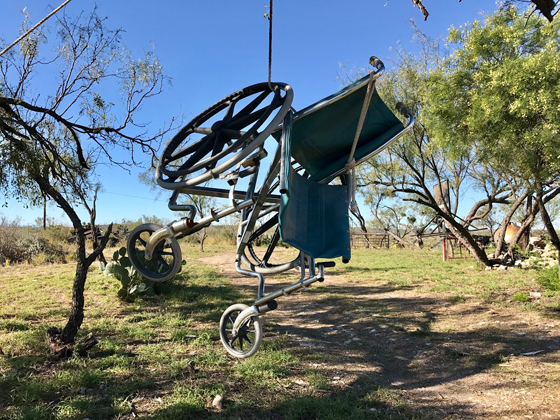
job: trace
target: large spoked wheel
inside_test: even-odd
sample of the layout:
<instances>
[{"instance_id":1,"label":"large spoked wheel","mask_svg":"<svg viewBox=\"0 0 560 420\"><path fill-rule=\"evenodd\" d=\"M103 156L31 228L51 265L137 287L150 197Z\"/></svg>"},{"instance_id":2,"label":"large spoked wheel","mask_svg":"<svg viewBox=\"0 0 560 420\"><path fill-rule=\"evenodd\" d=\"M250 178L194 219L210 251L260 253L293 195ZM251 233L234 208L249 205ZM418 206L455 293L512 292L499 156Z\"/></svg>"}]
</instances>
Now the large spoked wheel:
<instances>
[{"instance_id":1,"label":"large spoked wheel","mask_svg":"<svg viewBox=\"0 0 560 420\"><path fill-rule=\"evenodd\" d=\"M277 213L268 220L263 223L253 231L249 238L246 249L242 255L242 262L255 271L264 274L274 274L283 272L298 266L300 261L298 250L293 249L282 254L286 258L279 262L278 252L274 252L279 248L280 236L278 225L278 215ZM265 237L267 241L266 247L258 246L262 242Z\"/></svg>"},{"instance_id":2,"label":"large spoked wheel","mask_svg":"<svg viewBox=\"0 0 560 420\"><path fill-rule=\"evenodd\" d=\"M173 278L180 271L182 257L179 245L175 238L168 238L161 241L156 247L150 260L146 259L145 254L146 245L149 239L155 231L159 230L161 226L151 223L138 226L131 231L127 239L127 249L129 258L132 264L138 271L143 276L155 282L164 282Z\"/></svg>"},{"instance_id":3,"label":"large spoked wheel","mask_svg":"<svg viewBox=\"0 0 560 420\"><path fill-rule=\"evenodd\" d=\"M242 304L234 304L226 309L222 315L220 322L220 337L221 341L228 353L237 358L246 358L252 356L260 347L262 340L262 328L259 316L251 316L242 324L235 335L233 331L233 326L236 319L239 314L249 306Z\"/></svg>"},{"instance_id":4,"label":"large spoked wheel","mask_svg":"<svg viewBox=\"0 0 560 420\"><path fill-rule=\"evenodd\" d=\"M193 186L210 180L239 162L246 157L265 141L268 136L279 126L290 109L293 97L293 93L289 85L282 83L261 83L247 87L228 96L207 109L182 128L165 147L156 172L156 177L160 186L170 189L177 189L186 186Z\"/></svg>"}]
</instances>

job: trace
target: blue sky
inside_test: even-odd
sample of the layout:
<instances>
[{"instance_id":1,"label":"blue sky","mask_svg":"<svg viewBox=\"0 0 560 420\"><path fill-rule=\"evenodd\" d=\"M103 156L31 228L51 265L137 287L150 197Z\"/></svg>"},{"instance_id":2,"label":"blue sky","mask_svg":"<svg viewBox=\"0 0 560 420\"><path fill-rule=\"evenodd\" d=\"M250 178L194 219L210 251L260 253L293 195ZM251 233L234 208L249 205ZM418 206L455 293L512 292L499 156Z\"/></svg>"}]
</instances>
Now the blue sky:
<instances>
[{"instance_id":1,"label":"blue sky","mask_svg":"<svg viewBox=\"0 0 560 420\"><path fill-rule=\"evenodd\" d=\"M142 116L154 130L172 117L183 118L187 121L223 97L243 87L267 80L268 22L263 16L267 11L268 0L247 0L234 2L221 0L190 1L98 0L98 14L106 16L108 27L125 29L124 42L134 54L140 55L154 46L166 75L172 79L172 85L159 97L145 104ZM472 21L495 10L497 6L490 0L425 0L424 4L431 14L426 22L410 0L274 0L273 80L290 84L294 90L294 108L300 109L340 89L342 83L337 77L341 63L349 68L366 66L370 55L376 55L388 64L392 56L391 47L401 43L406 49L413 50L411 18L415 20L421 30L433 37L444 36L450 26ZM139 169L134 168L130 174L121 169L104 167L98 172L105 189L98 199L98 222L105 223L155 214L165 219L173 219L177 216L167 209L168 192L162 190L155 192L138 181ZM35 24L63 1L3 0L3 10L0 16L0 37L8 44L18 37L23 16L21 11L25 6ZM42 213L41 209L31 209L13 201L8 201L8 207L0 208L0 214L12 218L21 217L22 224L31 224ZM84 0L72 0L65 8L69 14L91 9L93 2ZM61 210L49 206L49 215L66 224L66 218Z\"/></svg>"}]
</instances>

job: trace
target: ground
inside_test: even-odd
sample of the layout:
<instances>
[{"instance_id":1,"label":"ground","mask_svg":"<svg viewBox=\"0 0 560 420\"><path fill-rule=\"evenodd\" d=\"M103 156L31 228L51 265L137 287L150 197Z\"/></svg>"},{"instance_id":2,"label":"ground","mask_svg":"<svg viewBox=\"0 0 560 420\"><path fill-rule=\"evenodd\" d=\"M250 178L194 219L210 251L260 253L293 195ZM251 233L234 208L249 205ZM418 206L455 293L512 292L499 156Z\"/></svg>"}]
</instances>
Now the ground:
<instances>
[{"instance_id":1,"label":"ground","mask_svg":"<svg viewBox=\"0 0 560 420\"><path fill-rule=\"evenodd\" d=\"M280 308L264 316L263 321L274 325L267 330L269 335L286 335L288 345L309 349L310 354L322 353L326 359L320 363L308 362L341 390L360 386L359 381L364 379L397 392L403 403L409 406L427 408L444 417L500 419L541 418L560 419L560 363L560 347L559 320L531 311L521 311L516 307L500 306L469 295L450 300L448 294L432 292L419 292L417 287L396 287L386 283L360 281L334 271L323 285L313 293L297 292L282 301ZM256 281L239 275L232 266L234 254L201 257L200 261L215 268L237 287L252 287Z\"/></svg>"},{"instance_id":2,"label":"ground","mask_svg":"<svg viewBox=\"0 0 560 420\"><path fill-rule=\"evenodd\" d=\"M263 316L264 338L262 347L254 357L239 361L226 355L216 331L221 314L231 303L250 303L256 292L256 281L235 273L231 248L209 244L204 254L194 246L184 248L186 265L176 279L159 287L156 297L124 302L117 298L118 283L92 268L87 281L85 321L80 334L94 333L100 342L87 358L75 357L65 361L52 360L47 353L43 335L50 325L62 326L69 309L73 264L45 266L8 266L0 271L0 398L0 419L206 419L423 419L560 419L560 332L560 293L546 290L535 281L542 272L530 270L485 271L469 259L442 262L440 254L429 250L354 250L352 261L326 270L326 281L278 300L279 308ZM299 279L296 270L267 279L267 292ZM218 394L224 398L222 410L213 409L211 402ZM281 261L289 257L281 252L277 255Z\"/></svg>"}]
</instances>

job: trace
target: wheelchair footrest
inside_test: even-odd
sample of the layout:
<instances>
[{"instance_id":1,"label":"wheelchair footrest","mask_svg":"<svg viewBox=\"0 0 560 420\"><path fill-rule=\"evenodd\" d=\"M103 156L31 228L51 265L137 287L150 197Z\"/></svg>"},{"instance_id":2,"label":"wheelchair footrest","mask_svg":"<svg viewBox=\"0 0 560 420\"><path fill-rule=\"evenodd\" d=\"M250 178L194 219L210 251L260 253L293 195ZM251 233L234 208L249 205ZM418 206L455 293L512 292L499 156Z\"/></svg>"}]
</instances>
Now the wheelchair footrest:
<instances>
[{"instance_id":1,"label":"wheelchair footrest","mask_svg":"<svg viewBox=\"0 0 560 420\"><path fill-rule=\"evenodd\" d=\"M320 266L321 266L325 268L331 268L336 266L336 262L334 261L328 261L324 262L320 262L315 265Z\"/></svg>"}]
</instances>

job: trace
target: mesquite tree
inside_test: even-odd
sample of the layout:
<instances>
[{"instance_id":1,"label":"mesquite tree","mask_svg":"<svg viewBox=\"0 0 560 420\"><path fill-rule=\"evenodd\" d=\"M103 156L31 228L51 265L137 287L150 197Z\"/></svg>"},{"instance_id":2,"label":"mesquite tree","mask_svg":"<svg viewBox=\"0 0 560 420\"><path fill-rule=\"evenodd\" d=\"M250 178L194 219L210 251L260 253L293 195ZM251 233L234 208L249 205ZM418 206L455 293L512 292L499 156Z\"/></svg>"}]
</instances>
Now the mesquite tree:
<instances>
[{"instance_id":1,"label":"mesquite tree","mask_svg":"<svg viewBox=\"0 0 560 420\"><path fill-rule=\"evenodd\" d=\"M514 203L520 206L526 198L527 216L521 228L527 228L539 212L554 246L560 249L560 241L552 223L546 204L560 193L560 162L558 158L560 143L560 22L547 23L542 17L519 12L513 7L488 16L483 22L477 22L451 31L448 40L458 46L441 67L430 75L429 89L431 93L426 102L427 124L439 146L459 151L465 144L475 146L478 162L491 164L495 171L516 180L517 199Z\"/></svg>"},{"instance_id":2,"label":"mesquite tree","mask_svg":"<svg viewBox=\"0 0 560 420\"><path fill-rule=\"evenodd\" d=\"M72 306L68 321L61 331L56 328L49 329L49 342L57 344L62 355L70 353L84 316L84 289L88 268L102 252L108 241L110 228L89 255L86 250L86 239L82 222L76 209L83 203L94 223L95 217L95 196L98 190L94 169L101 163L124 166L134 163L134 153L137 149L153 155L165 130L149 133L144 125L140 125L135 119L141 105L150 98L160 93L165 79L157 59L152 52L137 61L128 54L121 41L121 30L109 30L95 10L72 17L62 14L51 24L57 28L44 27L23 39L18 46L0 58L0 188L6 196L27 201L37 192L36 196L54 201L68 216L76 233L76 270L73 285ZM21 28L26 31L27 18Z\"/></svg>"}]
</instances>

